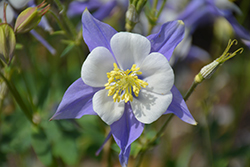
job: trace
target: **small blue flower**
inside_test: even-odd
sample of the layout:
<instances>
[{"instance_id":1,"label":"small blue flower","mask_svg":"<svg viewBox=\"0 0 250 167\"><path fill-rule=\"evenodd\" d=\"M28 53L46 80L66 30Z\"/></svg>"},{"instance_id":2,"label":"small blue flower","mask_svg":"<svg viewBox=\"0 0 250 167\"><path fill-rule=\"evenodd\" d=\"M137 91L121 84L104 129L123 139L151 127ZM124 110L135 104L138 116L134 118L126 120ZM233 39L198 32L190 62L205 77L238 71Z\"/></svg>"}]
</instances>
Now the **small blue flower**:
<instances>
[{"instance_id":1,"label":"small blue flower","mask_svg":"<svg viewBox=\"0 0 250 167\"><path fill-rule=\"evenodd\" d=\"M223 17L224 18L229 22L233 29L235 34L240 38L241 38L242 42L245 43L250 49L250 33L243 27L239 24L233 15L233 11L239 14L241 14L240 10L234 3L227 0L192 0L187 6L183 12L182 12L178 18L179 19L184 20L186 26L191 27L192 27L192 31L197 27L203 25L207 25L212 23L216 20L215 19Z\"/></svg>"},{"instance_id":2,"label":"small blue flower","mask_svg":"<svg viewBox=\"0 0 250 167\"><path fill-rule=\"evenodd\" d=\"M182 21L175 21L169 22L163 25L159 33L150 35L147 38L139 34L124 32L118 32L108 25L97 20L86 10L85 10L82 16L83 33L83 37L90 50L90 53L82 66L81 77L77 80L67 89L57 110L51 120L56 119L69 119L80 118L84 115L97 115L110 126L112 134L121 151L119 157L122 167L127 165L129 156L131 143L137 139L141 134L144 128L144 124L149 124L156 120L163 114L173 113L186 122L192 124L197 124L190 113L180 93L174 85L174 74L169 62L174 49L183 38L184 34L184 25Z\"/></svg>"},{"instance_id":3,"label":"small blue flower","mask_svg":"<svg viewBox=\"0 0 250 167\"><path fill-rule=\"evenodd\" d=\"M100 20L102 20L109 15L112 10L116 5L117 4L116 0L105 1L105 2L101 0L89 0L85 1L74 1L69 4L69 7L67 13L68 17L80 16L86 8L90 11L94 11L93 14L94 17Z\"/></svg>"}]
</instances>

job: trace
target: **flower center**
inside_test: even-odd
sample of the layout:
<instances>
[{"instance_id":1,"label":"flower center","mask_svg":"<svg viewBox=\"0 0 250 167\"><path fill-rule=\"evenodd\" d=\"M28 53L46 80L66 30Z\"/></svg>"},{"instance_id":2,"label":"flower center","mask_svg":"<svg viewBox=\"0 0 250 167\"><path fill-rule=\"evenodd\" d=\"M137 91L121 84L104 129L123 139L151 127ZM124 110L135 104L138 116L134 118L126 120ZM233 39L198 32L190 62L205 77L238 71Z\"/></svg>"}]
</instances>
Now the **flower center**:
<instances>
[{"instance_id":1,"label":"flower center","mask_svg":"<svg viewBox=\"0 0 250 167\"><path fill-rule=\"evenodd\" d=\"M105 87L105 89L109 89L108 96L112 96L113 94L113 99L115 103L116 101L120 102L120 100L125 100L126 104L129 100L133 102L133 98L132 91L137 98L142 87L145 88L148 84L148 83L140 79L139 80L137 75L141 75L143 73L139 71L140 69L138 66L136 69L136 64L133 64L130 70L129 69L125 71L119 69L116 63L113 64L114 68L112 71L107 73L108 81L109 82L104 85Z\"/></svg>"}]
</instances>

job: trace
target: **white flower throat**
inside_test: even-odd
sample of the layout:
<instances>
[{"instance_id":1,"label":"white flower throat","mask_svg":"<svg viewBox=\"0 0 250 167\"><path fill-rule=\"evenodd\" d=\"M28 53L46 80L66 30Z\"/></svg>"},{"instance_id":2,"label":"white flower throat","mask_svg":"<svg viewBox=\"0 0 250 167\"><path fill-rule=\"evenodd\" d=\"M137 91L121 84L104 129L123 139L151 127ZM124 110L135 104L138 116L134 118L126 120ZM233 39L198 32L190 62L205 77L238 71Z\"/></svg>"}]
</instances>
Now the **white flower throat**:
<instances>
[{"instance_id":1,"label":"white flower throat","mask_svg":"<svg viewBox=\"0 0 250 167\"><path fill-rule=\"evenodd\" d=\"M104 85L105 87L105 89L109 89L108 94L108 96L112 96L113 94L113 99L115 103L116 101L120 102L120 100L125 100L126 104L129 101L133 101L133 98L132 91L137 98L142 87L145 88L148 84L148 83L140 79L139 79L137 75L141 75L142 73L139 67L136 68L136 64L133 64L130 70L128 68L126 71L120 70L115 62L114 65L113 63L114 68L112 71L107 73L108 81L109 82Z\"/></svg>"}]
</instances>

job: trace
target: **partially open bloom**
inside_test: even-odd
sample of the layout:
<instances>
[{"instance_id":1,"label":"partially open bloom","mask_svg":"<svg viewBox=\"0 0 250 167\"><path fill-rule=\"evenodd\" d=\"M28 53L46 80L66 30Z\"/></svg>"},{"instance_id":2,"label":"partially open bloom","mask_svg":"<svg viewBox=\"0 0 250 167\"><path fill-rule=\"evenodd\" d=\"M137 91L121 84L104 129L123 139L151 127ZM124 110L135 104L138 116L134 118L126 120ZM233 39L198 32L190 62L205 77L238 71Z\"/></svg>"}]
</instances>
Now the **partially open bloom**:
<instances>
[{"instance_id":1,"label":"partially open bloom","mask_svg":"<svg viewBox=\"0 0 250 167\"><path fill-rule=\"evenodd\" d=\"M35 7L30 7L21 12L17 18L15 25L15 29L14 29L16 33L24 33L29 31L37 26L41 20L43 15L49 10L50 6L51 5L47 5L46 2L43 1L41 4Z\"/></svg>"},{"instance_id":2,"label":"partially open bloom","mask_svg":"<svg viewBox=\"0 0 250 167\"><path fill-rule=\"evenodd\" d=\"M195 77L195 81L196 83L200 83L205 79L209 79L211 76L216 70L219 66L220 65L221 65L226 61L230 59L236 55L237 53L241 54L243 52L243 48L240 48L233 52L234 53L229 53L229 50L233 44L237 45L237 40L232 40L234 41L229 40L228 44L225 50L221 56L209 64L203 67L200 71Z\"/></svg>"},{"instance_id":3,"label":"partially open bloom","mask_svg":"<svg viewBox=\"0 0 250 167\"><path fill-rule=\"evenodd\" d=\"M79 118L85 115L99 115L101 119L111 127L111 132L116 142L121 149L119 157L122 166L126 166L129 156L131 143L140 136L144 128L144 124L151 123L160 117L162 114L173 113L186 122L192 124L196 124L185 103L179 91L173 86L174 80L174 75L171 67L168 62L176 45L182 40L184 33L184 25L182 21L175 21L164 24L159 33L150 35L146 38L138 34L123 32L117 33L112 27L93 18L87 10L82 14L83 32L83 37L90 50L90 53L82 66L81 77L72 84L65 93L63 98L55 114L51 119L60 119Z\"/></svg>"}]
</instances>

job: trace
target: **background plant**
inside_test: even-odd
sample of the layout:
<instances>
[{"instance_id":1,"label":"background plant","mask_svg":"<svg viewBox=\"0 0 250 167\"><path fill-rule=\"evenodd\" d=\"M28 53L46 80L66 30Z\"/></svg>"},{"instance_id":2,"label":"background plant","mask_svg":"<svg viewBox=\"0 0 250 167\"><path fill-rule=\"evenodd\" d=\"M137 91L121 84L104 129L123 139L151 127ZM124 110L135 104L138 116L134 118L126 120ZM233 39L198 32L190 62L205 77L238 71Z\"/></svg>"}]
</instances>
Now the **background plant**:
<instances>
[{"instance_id":1,"label":"background plant","mask_svg":"<svg viewBox=\"0 0 250 167\"><path fill-rule=\"evenodd\" d=\"M15 34L16 43L12 60L7 63L1 60L0 95L0 166L110 166L119 166L118 156L119 152L118 146L110 139L99 156L95 156L95 152L99 149L109 131L108 127L97 116L86 116L77 120L48 121L54 113L67 87L79 77L81 65L88 54L88 50L82 39L82 34L79 26L80 16L68 18L67 10L71 1L50 0L46 1L50 5L50 9L45 15L53 31L49 32L38 26L32 27L50 44L56 49L56 54L52 55L40 42L29 33ZM140 166L174 166L178 167L193 166L216 166L220 167L227 166L249 166L250 148L249 100L250 88L250 72L249 65L250 61L248 48L238 38L239 44L231 48L230 53L241 47L245 48L243 53L228 61L219 68L210 79L205 81L197 87L188 100L186 104L199 125L195 126L184 123L176 117L171 120L164 131L164 135L153 142L149 150L144 153ZM192 44L197 45L208 53L210 57L204 61L197 59L178 59L173 65L176 77L175 84L184 96L193 82L195 76L200 70L204 66L220 56L226 48L228 40L234 37L228 23L221 20L216 24L209 24L196 28L192 34ZM164 115L156 122L146 127L141 137L132 144L131 156L128 166L135 166L145 143L152 140L167 119L169 115ZM103 21L111 25L118 31L125 31L125 12L128 7L118 2L107 15ZM157 26L157 18L162 4L166 1L147 1L143 9L137 10L145 13L149 19L149 31L155 30L151 27ZM234 15L249 33L249 0L241 0L234 2L242 10L242 15ZM20 14L26 7L14 11ZM9 25L14 27L15 21ZM36 1L40 5L43 1ZM186 7L187 1L182 9ZM97 12L94 8L92 12Z\"/></svg>"}]
</instances>

